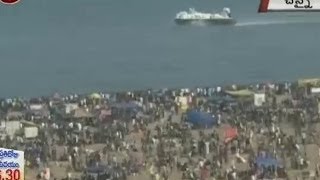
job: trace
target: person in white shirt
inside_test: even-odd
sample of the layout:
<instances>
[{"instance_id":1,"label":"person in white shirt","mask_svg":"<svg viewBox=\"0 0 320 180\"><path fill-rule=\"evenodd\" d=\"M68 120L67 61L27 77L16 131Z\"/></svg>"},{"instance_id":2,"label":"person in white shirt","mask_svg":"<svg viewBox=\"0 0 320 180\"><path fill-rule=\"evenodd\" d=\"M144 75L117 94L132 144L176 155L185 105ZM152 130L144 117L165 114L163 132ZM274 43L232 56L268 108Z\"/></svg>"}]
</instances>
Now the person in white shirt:
<instances>
[{"instance_id":1,"label":"person in white shirt","mask_svg":"<svg viewBox=\"0 0 320 180\"><path fill-rule=\"evenodd\" d=\"M203 168L204 164L204 161L202 159L199 163L200 168Z\"/></svg>"},{"instance_id":2,"label":"person in white shirt","mask_svg":"<svg viewBox=\"0 0 320 180\"><path fill-rule=\"evenodd\" d=\"M77 123L77 127L79 131L82 131L82 125L79 123Z\"/></svg>"},{"instance_id":3,"label":"person in white shirt","mask_svg":"<svg viewBox=\"0 0 320 180\"><path fill-rule=\"evenodd\" d=\"M73 122L69 123L69 126L72 130L73 126L73 123L71 123Z\"/></svg>"},{"instance_id":4,"label":"person in white shirt","mask_svg":"<svg viewBox=\"0 0 320 180\"><path fill-rule=\"evenodd\" d=\"M251 180L256 180L256 179L255 175L251 175Z\"/></svg>"},{"instance_id":5,"label":"person in white shirt","mask_svg":"<svg viewBox=\"0 0 320 180\"><path fill-rule=\"evenodd\" d=\"M46 180L50 180L50 168L46 168L44 174L44 179Z\"/></svg>"},{"instance_id":6,"label":"person in white shirt","mask_svg":"<svg viewBox=\"0 0 320 180\"><path fill-rule=\"evenodd\" d=\"M72 156L70 154L68 157L68 161L71 166L72 166Z\"/></svg>"},{"instance_id":7,"label":"person in white shirt","mask_svg":"<svg viewBox=\"0 0 320 180\"><path fill-rule=\"evenodd\" d=\"M220 125L221 123L221 114L220 113L216 116L218 116L217 120L217 124Z\"/></svg>"}]
</instances>

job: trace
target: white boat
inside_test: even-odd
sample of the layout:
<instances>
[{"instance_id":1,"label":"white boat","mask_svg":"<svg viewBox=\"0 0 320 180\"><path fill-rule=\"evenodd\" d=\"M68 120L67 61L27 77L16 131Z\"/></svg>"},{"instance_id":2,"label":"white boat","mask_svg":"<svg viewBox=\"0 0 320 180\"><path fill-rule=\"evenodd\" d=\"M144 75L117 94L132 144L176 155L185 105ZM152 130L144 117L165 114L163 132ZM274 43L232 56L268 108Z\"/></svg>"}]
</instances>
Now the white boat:
<instances>
[{"instance_id":1,"label":"white boat","mask_svg":"<svg viewBox=\"0 0 320 180\"><path fill-rule=\"evenodd\" d=\"M228 8L223 8L222 12L220 13L204 13L196 11L194 8L190 8L189 11L183 11L176 14L175 21L176 23L181 25L188 24L193 23L191 22L201 21L209 24L226 25L232 25L236 23L236 22L231 16L231 10Z\"/></svg>"}]
</instances>

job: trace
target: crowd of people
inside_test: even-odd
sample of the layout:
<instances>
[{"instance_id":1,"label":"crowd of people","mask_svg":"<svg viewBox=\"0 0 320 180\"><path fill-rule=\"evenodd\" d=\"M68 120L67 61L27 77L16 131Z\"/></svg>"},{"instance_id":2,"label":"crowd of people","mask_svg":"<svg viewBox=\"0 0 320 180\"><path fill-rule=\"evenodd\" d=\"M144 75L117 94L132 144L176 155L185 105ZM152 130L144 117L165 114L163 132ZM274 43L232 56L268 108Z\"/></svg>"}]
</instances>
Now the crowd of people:
<instances>
[{"instance_id":1,"label":"crowd of people","mask_svg":"<svg viewBox=\"0 0 320 180\"><path fill-rule=\"evenodd\" d=\"M269 83L249 85L235 85L223 87L185 89L169 89L108 93L95 93L88 95L79 95L75 94L64 96L58 94L48 97L25 99L20 98L2 99L0 103L0 114L4 122L16 121L21 122L21 127L9 135L5 129L0 142L3 147L21 150L25 151L26 179L32 179L47 180L51 179L108 180L146 179L150 180L167 180L171 179L200 180L219 179L223 180L276 179L301 179L306 178L319 179L320 164L318 164L320 156L319 142L319 102L317 88L320 80L306 80L292 83ZM32 134L22 132L27 123L35 127ZM190 112L200 112L207 115L194 120ZM208 121L214 123L197 123L196 121Z\"/></svg>"}]
</instances>

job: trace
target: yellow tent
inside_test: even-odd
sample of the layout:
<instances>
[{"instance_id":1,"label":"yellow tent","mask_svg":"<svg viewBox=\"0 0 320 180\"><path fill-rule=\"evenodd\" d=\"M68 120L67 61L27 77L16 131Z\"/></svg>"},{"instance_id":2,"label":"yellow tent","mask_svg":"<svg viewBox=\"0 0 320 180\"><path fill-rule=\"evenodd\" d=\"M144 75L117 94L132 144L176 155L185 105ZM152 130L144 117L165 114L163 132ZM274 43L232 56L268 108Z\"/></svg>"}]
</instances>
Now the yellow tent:
<instances>
[{"instance_id":1,"label":"yellow tent","mask_svg":"<svg viewBox=\"0 0 320 180\"><path fill-rule=\"evenodd\" d=\"M244 90L230 91L226 91L227 94L234 96L243 96L241 97L246 96L253 96L254 94L255 93L247 89L242 89Z\"/></svg>"},{"instance_id":2,"label":"yellow tent","mask_svg":"<svg viewBox=\"0 0 320 180\"><path fill-rule=\"evenodd\" d=\"M102 98L100 94L96 93L92 93L89 97L92 99L101 99Z\"/></svg>"},{"instance_id":3,"label":"yellow tent","mask_svg":"<svg viewBox=\"0 0 320 180\"><path fill-rule=\"evenodd\" d=\"M320 79L318 78L313 78L309 79L299 79L298 81L298 85L301 86L311 85L314 86L320 85Z\"/></svg>"}]
</instances>

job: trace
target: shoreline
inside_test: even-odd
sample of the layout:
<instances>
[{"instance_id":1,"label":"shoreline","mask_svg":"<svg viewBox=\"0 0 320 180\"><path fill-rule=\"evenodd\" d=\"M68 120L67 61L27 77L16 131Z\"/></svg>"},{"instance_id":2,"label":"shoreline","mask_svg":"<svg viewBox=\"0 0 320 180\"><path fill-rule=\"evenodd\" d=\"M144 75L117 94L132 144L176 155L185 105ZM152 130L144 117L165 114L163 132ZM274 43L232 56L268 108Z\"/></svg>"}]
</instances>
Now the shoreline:
<instances>
[{"instance_id":1,"label":"shoreline","mask_svg":"<svg viewBox=\"0 0 320 180\"><path fill-rule=\"evenodd\" d=\"M100 90L104 88L96 88L98 89L96 90L88 90L66 91L53 91L46 93L41 93L37 95L23 95L5 96L1 96L0 94L0 100L3 99L14 99L18 98L28 100L28 99L39 98L47 98L53 96L54 94L58 94L62 96L76 95L81 96L85 96L89 95L93 93L110 94L115 94L119 93L120 94L130 92L145 92L149 90L154 91L160 91L166 89L172 91L176 91L182 89L187 89L194 90L198 88L214 88L219 87L223 88L232 86L232 85L248 87L257 85L258 84L262 85L265 84L278 84L291 83L293 84L298 82L297 78L294 80L274 80L254 81L246 82L248 81L241 82L243 81L237 82L239 83L233 82L217 83L217 85L214 84L210 85L198 85L182 86L184 85L178 86L170 86L166 87L150 88L146 87L142 88L110 88L110 90ZM316 78L300 78L303 79L318 79ZM53 88L56 89L58 88ZM84 88L87 89L89 88Z\"/></svg>"}]
</instances>

